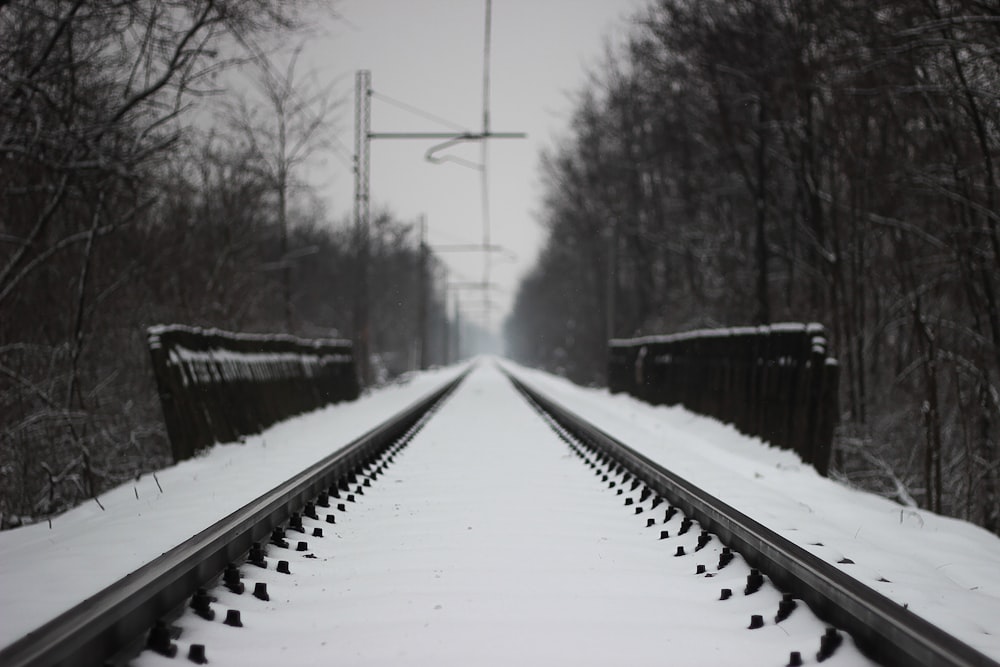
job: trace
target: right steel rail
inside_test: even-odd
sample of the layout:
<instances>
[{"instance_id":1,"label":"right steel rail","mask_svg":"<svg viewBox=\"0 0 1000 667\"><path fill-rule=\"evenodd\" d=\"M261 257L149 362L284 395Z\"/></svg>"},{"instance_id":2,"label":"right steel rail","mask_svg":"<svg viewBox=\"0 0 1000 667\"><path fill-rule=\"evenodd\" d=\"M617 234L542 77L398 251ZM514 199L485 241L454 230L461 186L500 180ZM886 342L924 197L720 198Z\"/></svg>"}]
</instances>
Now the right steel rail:
<instances>
[{"instance_id":1,"label":"right steel rail","mask_svg":"<svg viewBox=\"0 0 1000 667\"><path fill-rule=\"evenodd\" d=\"M508 372L508 376L518 389L576 438L618 464L711 532L744 557L747 562L769 576L777 586L805 601L819 617L849 633L865 653L882 664L903 667L917 665L963 667L1000 667L1000 664L934 625L720 500L635 451Z\"/></svg>"}]
</instances>

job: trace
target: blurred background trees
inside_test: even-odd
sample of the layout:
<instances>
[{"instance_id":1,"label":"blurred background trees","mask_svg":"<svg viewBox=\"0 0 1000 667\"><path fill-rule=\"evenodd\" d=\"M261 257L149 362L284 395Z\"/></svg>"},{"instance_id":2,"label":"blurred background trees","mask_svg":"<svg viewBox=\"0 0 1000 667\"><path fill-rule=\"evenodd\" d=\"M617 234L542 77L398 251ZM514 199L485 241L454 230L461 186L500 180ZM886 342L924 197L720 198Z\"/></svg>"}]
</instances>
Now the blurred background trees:
<instances>
[{"instance_id":1,"label":"blurred background trees","mask_svg":"<svg viewBox=\"0 0 1000 667\"><path fill-rule=\"evenodd\" d=\"M511 355L586 383L604 383L607 338L724 325L810 319L828 325L842 367L843 419L836 443L834 473L850 483L1000 530L1000 230L997 161L1000 138L1000 8L980 0L795 0L654 0L581 91L571 129L542 161L548 243L521 287L505 332ZM175 322L248 331L287 331L309 336L351 336L356 240L348 221L331 221L301 172L326 146L328 110L339 102L295 72L294 57L263 58L266 41L296 42L302 14L315 0L0 0L0 525L42 518L167 461L168 453L147 365L143 329L150 324ZM370 242L371 336L382 378L416 367L422 302L434 341L455 341L445 310L445 270L421 244L417 223L374 214ZM225 96L234 64L258 73L256 97ZM229 116L215 117L208 102L221 93ZM428 345L429 363L443 361L445 345Z\"/></svg>"},{"instance_id":2,"label":"blurred background trees","mask_svg":"<svg viewBox=\"0 0 1000 667\"><path fill-rule=\"evenodd\" d=\"M354 251L348 221L331 222L297 169L323 146L333 99L323 90L298 85L293 56L268 61L263 43L296 35L302 14L314 3L267 0L15 0L0 4L0 524L5 527L51 515L138 474L162 466L169 458L158 401L148 366L144 330L148 325L173 322L246 331L283 332L322 337L349 337ZM372 232L380 295L372 320L387 374L413 368L417 318L399 314L399 301L414 309L416 286L425 285L429 327L443 327L443 279L436 261L422 262L416 226L384 214ZM240 102L225 77L249 60L258 70L259 98ZM208 101L221 98L231 113L217 120Z\"/></svg>"},{"instance_id":3,"label":"blurred background trees","mask_svg":"<svg viewBox=\"0 0 1000 667\"><path fill-rule=\"evenodd\" d=\"M841 364L843 421L836 442L834 474L861 487L1000 530L1000 231L997 164L1000 127L1000 8L978 0L909 0L884 4L851 0L658 0L637 17L627 41L613 48L587 90L580 93L572 129L544 160L548 243L521 288L505 332L513 356L584 382L604 383L605 339L713 326L784 321L818 321L830 328Z\"/></svg>"}]
</instances>

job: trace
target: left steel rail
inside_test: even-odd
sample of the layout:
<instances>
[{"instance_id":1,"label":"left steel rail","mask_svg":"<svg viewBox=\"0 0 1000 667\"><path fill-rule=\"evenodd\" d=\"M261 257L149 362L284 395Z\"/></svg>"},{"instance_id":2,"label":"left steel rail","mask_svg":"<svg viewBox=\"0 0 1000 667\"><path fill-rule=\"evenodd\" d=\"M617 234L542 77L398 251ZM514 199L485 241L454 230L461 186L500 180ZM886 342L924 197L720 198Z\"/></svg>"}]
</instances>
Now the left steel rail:
<instances>
[{"instance_id":1,"label":"left steel rail","mask_svg":"<svg viewBox=\"0 0 1000 667\"><path fill-rule=\"evenodd\" d=\"M30 665L75 666L101 665L133 646L141 646L145 635L156 622L178 609L201 587L206 586L221 574L229 564L243 560L254 543L267 541L273 530L326 490L348 480L400 439L412 436L428 414L453 391L468 373L468 369L459 376L342 448L120 580L0 650L0 665L7 667L25 667Z\"/></svg>"}]
</instances>

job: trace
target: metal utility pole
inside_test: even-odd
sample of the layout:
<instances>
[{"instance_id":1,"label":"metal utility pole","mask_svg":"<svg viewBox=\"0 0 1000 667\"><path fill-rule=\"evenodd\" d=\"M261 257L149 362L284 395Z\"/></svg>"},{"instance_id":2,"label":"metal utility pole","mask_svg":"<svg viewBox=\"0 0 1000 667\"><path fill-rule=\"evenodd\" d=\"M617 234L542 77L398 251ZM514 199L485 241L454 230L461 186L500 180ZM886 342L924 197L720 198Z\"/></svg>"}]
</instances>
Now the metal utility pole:
<instances>
[{"instance_id":1,"label":"metal utility pole","mask_svg":"<svg viewBox=\"0 0 1000 667\"><path fill-rule=\"evenodd\" d=\"M610 224L607 252L607 268L605 302L605 325L606 329L605 340L609 341L615 338L616 332L617 263L618 245L618 227L617 222L612 216ZM606 364L611 364L611 348L606 343L605 347L606 357Z\"/></svg>"},{"instance_id":2,"label":"metal utility pole","mask_svg":"<svg viewBox=\"0 0 1000 667\"><path fill-rule=\"evenodd\" d=\"M483 141L480 145L481 179L481 213L483 228L482 246L483 254L483 287L482 294L485 313L485 328L489 329L490 323L491 307L490 292L489 288L491 276L491 257L488 249L491 245L491 229L489 199L488 162L488 151L487 142ZM484 39L482 129L484 136L490 133L490 64L492 0L486 0Z\"/></svg>"},{"instance_id":3,"label":"metal utility pole","mask_svg":"<svg viewBox=\"0 0 1000 667\"><path fill-rule=\"evenodd\" d=\"M460 361L462 357L461 342L461 312L459 306L459 301L456 294L454 317L454 329L455 333L454 337L455 361Z\"/></svg>"},{"instance_id":4,"label":"metal utility pole","mask_svg":"<svg viewBox=\"0 0 1000 667\"><path fill-rule=\"evenodd\" d=\"M610 340L615 337L616 307L617 279L617 223L612 219L609 232L606 285L605 304L606 314L606 339Z\"/></svg>"},{"instance_id":5,"label":"metal utility pole","mask_svg":"<svg viewBox=\"0 0 1000 667\"><path fill-rule=\"evenodd\" d=\"M368 288L370 201L369 187L370 177L370 110L371 74L367 69L356 72L355 105L355 178L354 211L356 253L355 282L354 343L362 383L368 386L372 381L369 353L370 343L369 299Z\"/></svg>"},{"instance_id":6,"label":"metal utility pole","mask_svg":"<svg viewBox=\"0 0 1000 667\"><path fill-rule=\"evenodd\" d=\"M445 311L444 316L442 339L443 364L447 365L451 363L450 333L450 324L448 316L449 301L450 301L447 291L446 290L444 307Z\"/></svg>"},{"instance_id":7,"label":"metal utility pole","mask_svg":"<svg viewBox=\"0 0 1000 667\"><path fill-rule=\"evenodd\" d=\"M362 360L363 378L370 380L369 359L370 329L367 288L367 264L368 258L370 141L374 139L439 139L444 141L426 150L425 160L437 164L446 161L453 161L478 169L481 173L481 200L483 224L482 244L476 250L485 254L482 285L486 322L488 327L491 303L489 293L491 273L490 253L498 247L491 244L487 162L488 158L487 139L525 138L527 134L518 132L492 132L490 117L490 61L492 0L486 0L483 76L482 132L374 132L370 131L371 75L367 70L358 70L356 79L355 148L355 221L358 238L358 294L355 312L355 341L357 353ZM481 164L475 165L457 158L437 157L437 153L452 146L469 141L480 141ZM421 346L421 365L426 361L426 350Z\"/></svg>"},{"instance_id":8,"label":"metal utility pole","mask_svg":"<svg viewBox=\"0 0 1000 667\"><path fill-rule=\"evenodd\" d=\"M422 214L419 221L420 236L418 260L417 287L419 291L418 296L418 368L422 370L426 369L428 364L428 338L427 327L428 295L428 282L427 278L428 266L428 249L426 241L426 218Z\"/></svg>"}]
</instances>

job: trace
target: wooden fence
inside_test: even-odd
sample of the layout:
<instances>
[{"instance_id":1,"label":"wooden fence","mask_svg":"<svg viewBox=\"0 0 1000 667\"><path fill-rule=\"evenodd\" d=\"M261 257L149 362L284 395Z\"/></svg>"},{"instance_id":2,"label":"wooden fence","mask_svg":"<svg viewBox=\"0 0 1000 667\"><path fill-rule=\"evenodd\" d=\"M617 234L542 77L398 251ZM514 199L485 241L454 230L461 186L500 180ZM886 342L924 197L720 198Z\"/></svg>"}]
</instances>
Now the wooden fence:
<instances>
[{"instance_id":1,"label":"wooden fence","mask_svg":"<svg viewBox=\"0 0 1000 667\"><path fill-rule=\"evenodd\" d=\"M741 431L783 448L793 450L825 476L828 470L833 432L838 414L838 364L828 354L826 332L820 324L790 324L695 331L673 335L613 340L609 342L608 386L612 392L625 392L653 404L682 405L691 410L731 424Z\"/></svg>"},{"instance_id":2,"label":"wooden fence","mask_svg":"<svg viewBox=\"0 0 1000 667\"><path fill-rule=\"evenodd\" d=\"M174 325L149 327L147 337L154 372L175 462L189 458L197 451L213 443L234 441L245 435L257 433L276 422L330 403L357 398L360 389L350 342L337 340L308 340L285 335L246 334Z\"/></svg>"}]
</instances>

